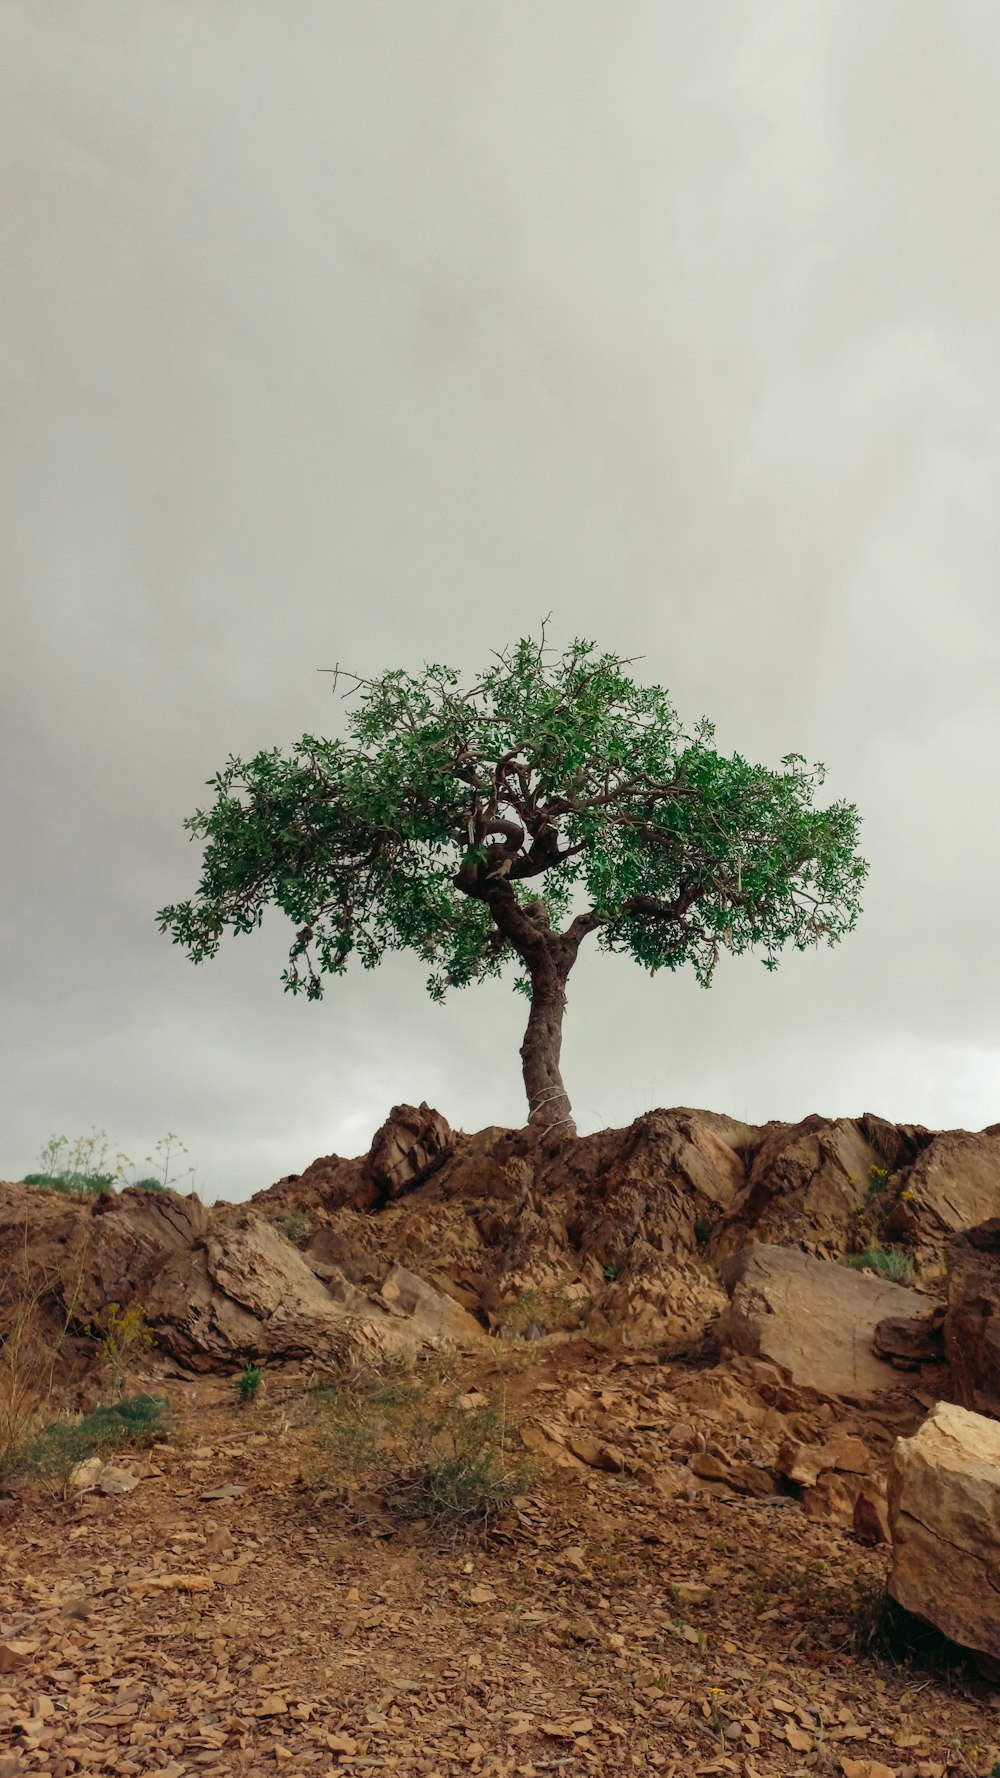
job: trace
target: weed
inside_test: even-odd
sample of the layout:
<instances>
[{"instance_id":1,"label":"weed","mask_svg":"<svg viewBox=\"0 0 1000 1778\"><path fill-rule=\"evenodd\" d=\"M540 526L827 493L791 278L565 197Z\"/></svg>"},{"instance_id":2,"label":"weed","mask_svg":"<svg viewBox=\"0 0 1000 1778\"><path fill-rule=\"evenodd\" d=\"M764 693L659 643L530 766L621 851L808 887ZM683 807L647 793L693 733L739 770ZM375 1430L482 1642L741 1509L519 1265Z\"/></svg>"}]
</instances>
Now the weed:
<instances>
[{"instance_id":1,"label":"weed","mask_svg":"<svg viewBox=\"0 0 1000 1778\"><path fill-rule=\"evenodd\" d=\"M155 1343L154 1335L147 1325L143 1307L135 1303L123 1306L117 1302L111 1302L97 1319L91 1322L89 1332L96 1342L100 1361L108 1376L113 1394L121 1395L126 1366L137 1353Z\"/></svg>"},{"instance_id":2,"label":"weed","mask_svg":"<svg viewBox=\"0 0 1000 1778\"><path fill-rule=\"evenodd\" d=\"M263 1368L248 1360L243 1370L233 1380L233 1386L241 1405L246 1407L255 1401L264 1383L264 1373Z\"/></svg>"},{"instance_id":3,"label":"weed","mask_svg":"<svg viewBox=\"0 0 1000 1778\"><path fill-rule=\"evenodd\" d=\"M194 1174L190 1166L179 1173L173 1171L176 1158L189 1152L174 1132L169 1132L155 1144L153 1153L145 1157L146 1164L158 1170L136 1181L134 1162L123 1152L113 1150L106 1131L93 1127L88 1135L71 1140L65 1136L52 1136L42 1149L38 1170L24 1175L24 1183L47 1190L95 1197L131 1185L150 1190L164 1191L176 1188L179 1181Z\"/></svg>"},{"instance_id":4,"label":"weed","mask_svg":"<svg viewBox=\"0 0 1000 1778\"><path fill-rule=\"evenodd\" d=\"M0 1280L0 1485L6 1480L17 1451L52 1411L58 1381L64 1370L67 1338L74 1319L80 1290L86 1243L82 1243L69 1262L56 1269L43 1269L30 1255L28 1223L26 1219L20 1256ZM62 1302L57 1319L53 1314L53 1302Z\"/></svg>"},{"instance_id":5,"label":"weed","mask_svg":"<svg viewBox=\"0 0 1000 1778\"><path fill-rule=\"evenodd\" d=\"M891 1282L907 1285L912 1281L915 1268L912 1256L903 1250L897 1248L886 1250L876 1244L870 1244L860 1253L847 1255L842 1263L853 1269L875 1271Z\"/></svg>"},{"instance_id":6,"label":"weed","mask_svg":"<svg viewBox=\"0 0 1000 1778\"><path fill-rule=\"evenodd\" d=\"M699 1215L694 1218L693 1230L697 1244L702 1247L708 1245L712 1232L712 1224L709 1218L703 1215Z\"/></svg>"},{"instance_id":7,"label":"weed","mask_svg":"<svg viewBox=\"0 0 1000 1778\"><path fill-rule=\"evenodd\" d=\"M536 1290L526 1290L504 1303L496 1320L497 1329L501 1338L524 1337L531 1326L538 1325L542 1309L540 1293Z\"/></svg>"},{"instance_id":8,"label":"weed","mask_svg":"<svg viewBox=\"0 0 1000 1778\"><path fill-rule=\"evenodd\" d=\"M611 1260L604 1264L602 1269L605 1282L610 1283L616 1281L620 1274L621 1269L621 1265L619 1261Z\"/></svg>"}]
</instances>

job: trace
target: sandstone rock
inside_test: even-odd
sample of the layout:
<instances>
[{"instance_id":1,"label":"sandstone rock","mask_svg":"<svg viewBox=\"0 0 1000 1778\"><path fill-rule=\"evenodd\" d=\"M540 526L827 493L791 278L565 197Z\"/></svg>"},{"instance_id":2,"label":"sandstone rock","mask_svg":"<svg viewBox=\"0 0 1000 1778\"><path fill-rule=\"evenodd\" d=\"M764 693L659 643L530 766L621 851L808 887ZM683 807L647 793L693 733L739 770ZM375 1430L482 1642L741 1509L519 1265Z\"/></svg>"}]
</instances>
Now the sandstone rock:
<instances>
[{"instance_id":1,"label":"sandstone rock","mask_svg":"<svg viewBox=\"0 0 1000 1778\"><path fill-rule=\"evenodd\" d=\"M887 1499L883 1491L873 1482L867 1482L860 1490L854 1502L853 1515L853 1530L859 1541L870 1545L891 1544Z\"/></svg>"},{"instance_id":2,"label":"sandstone rock","mask_svg":"<svg viewBox=\"0 0 1000 1778\"><path fill-rule=\"evenodd\" d=\"M764 1468L748 1462L733 1464L725 1478L729 1487L736 1492L753 1498L764 1499L774 1494L776 1490L773 1476Z\"/></svg>"},{"instance_id":3,"label":"sandstone rock","mask_svg":"<svg viewBox=\"0 0 1000 1778\"><path fill-rule=\"evenodd\" d=\"M469 1313L437 1291L423 1279L401 1266L396 1265L380 1286L379 1297L391 1314L431 1330L434 1338L466 1343L482 1341L484 1331L480 1323Z\"/></svg>"},{"instance_id":4,"label":"sandstone rock","mask_svg":"<svg viewBox=\"0 0 1000 1778\"><path fill-rule=\"evenodd\" d=\"M28 1229L30 1263L50 1280L52 1299L71 1298L76 1320L89 1324L111 1301L140 1304L159 1350L193 1370L206 1371L254 1360L314 1359L333 1366L392 1353L407 1353L445 1338L482 1338L482 1331L469 1315L399 1268L384 1301L366 1296L334 1277L328 1290L299 1252L252 1207L223 1205L208 1209L194 1196L131 1190L94 1199L52 1199L25 1186L0 1186L0 1266L12 1263Z\"/></svg>"},{"instance_id":5,"label":"sandstone rock","mask_svg":"<svg viewBox=\"0 0 1000 1778\"><path fill-rule=\"evenodd\" d=\"M944 1345L957 1398L963 1406L1000 1419L1000 1218L994 1218L970 1229L948 1247L947 1308L944 1323Z\"/></svg>"},{"instance_id":6,"label":"sandstone rock","mask_svg":"<svg viewBox=\"0 0 1000 1778\"><path fill-rule=\"evenodd\" d=\"M812 1446L790 1439L783 1441L779 1448L775 1465L777 1473L798 1486L807 1488L814 1486L822 1473L835 1468L835 1452L826 1446Z\"/></svg>"},{"instance_id":7,"label":"sandstone rock","mask_svg":"<svg viewBox=\"0 0 1000 1778\"><path fill-rule=\"evenodd\" d=\"M367 1163L367 1170L380 1204L394 1200L423 1183L442 1167L454 1152L455 1140L446 1119L424 1102L417 1108L405 1105L396 1106L373 1140Z\"/></svg>"},{"instance_id":8,"label":"sandstone rock","mask_svg":"<svg viewBox=\"0 0 1000 1778\"><path fill-rule=\"evenodd\" d=\"M911 1317L889 1316L878 1323L873 1336L873 1350L876 1356L898 1364L918 1368L924 1364L942 1363L944 1355L941 1327L944 1314L943 1306L931 1305L923 1314Z\"/></svg>"},{"instance_id":9,"label":"sandstone rock","mask_svg":"<svg viewBox=\"0 0 1000 1778\"><path fill-rule=\"evenodd\" d=\"M719 1245L719 1252L733 1253L750 1237L774 1245L804 1244L814 1251L842 1253L852 1208L865 1191L861 1182L879 1158L858 1119L830 1120L811 1115L797 1125L771 1124L766 1127L755 1150L746 1187L732 1210L729 1226Z\"/></svg>"},{"instance_id":10,"label":"sandstone rock","mask_svg":"<svg viewBox=\"0 0 1000 1778\"><path fill-rule=\"evenodd\" d=\"M1000 1576L1000 1424L956 1405L939 1402L913 1437L897 1440L890 1462L888 1486L889 1514L893 1543L893 1562L888 1584L891 1595L907 1610L930 1623L956 1643L995 1660L1000 1656L1000 1613L996 1605Z\"/></svg>"},{"instance_id":11,"label":"sandstone rock","mask_svg":"<svg viewBox=\"0 0 1000 1778\"><path fill-rule=\"evenodd\" d=\"M706 1451L697 1453L691 1458L690 1467L693 1473L703 1479L708 1480L728 1482L730 1475L729 1465L712 1454Z\"/></svg>"},{"instance_id":12,"label":"sandstone rock","mask_svg":"<svg viewBox=\"0 0 1000 1778\"><path fill-rule=\"evenodd\" d=\"M804 1489L801 1498L802 1507L807 1516L825 1523L844 1528L853 1526L854 1504L860 1487L853 1479L840 1475L833 1471L828 1471L819 1477L814 1486Z\"/></svg>"},{"instance_id":13,"label":"sandstone rock","mask_svg":"<svg viewBox=\"0 0 1000 1778\"><path fill-rule=\"evenodd\" d=\"M573 1432L567 1436L566 1443L570 1451L583 1463L589 1467L620 1474L624 1472L627 1463L623 1453L616 1445L591 1438L585 1435Z\"/></svg>"},{"instance_id":14,"label":"sandstone rock","mask_svg":"<svg viewBox=\"0 0 1000 1778\"><path fill-rule=\"evenodd\" d=\"M936 1134L906 1173L907 1211L925 1241L935 1245L995 1215L1000 1203L1000 1128L980 1132L948 1131Z\"/></svg>"},{"instance_id":15,"label":"sandstone rock","mask_svg":"<svg viewBox=\"0 0 1000 1778\"><path fill-rule=\"evenodd\" d=\"M720 1328L724 1344L736 1351L763 1358L781 1367L794 1385L851 1401L866 1403L892 1386L893 1378L870 1350L876 1325L888 1315L909 1316L924 1310L925 1299L906 1288L797 1251L762 1244L746 1247L723 1261L720 1271L732 1302Z\"/></svg>"}]
</instances>

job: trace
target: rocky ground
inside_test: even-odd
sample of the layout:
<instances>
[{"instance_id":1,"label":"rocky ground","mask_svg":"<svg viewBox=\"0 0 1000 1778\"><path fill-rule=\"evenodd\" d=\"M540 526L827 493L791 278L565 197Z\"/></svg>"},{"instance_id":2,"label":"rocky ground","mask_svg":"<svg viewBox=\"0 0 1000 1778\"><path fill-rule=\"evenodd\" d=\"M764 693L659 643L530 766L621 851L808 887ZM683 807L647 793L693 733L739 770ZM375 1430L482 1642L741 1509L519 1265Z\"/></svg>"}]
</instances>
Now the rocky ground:
<instances>
[{"instance_id":1,"label":"rocky ground","mask_svg":"<svg viewBox=\"0 0 1000 1778\"><path fill-rule=\"evenodd\" d=\"M627 1131L541 1149L518 1132L456 1138L434 1113L403 1109L361 1162L326 1160L247 1207L206 1211L193 1200L136 1192L89 1204L0 1186L0 1258L13 1276L28 1243L53 1327L73 1296L74 1404L84 1408L99 1390L79 1327L111 1300L143 1302L157 1343L133 1362L125 1387L169 1394L175 1418L166 1437L113 1458L125 1480L28 1483L0 1498L0 1778L31 1772L219 1778L232 1772L481 1774L618 1772L924 1778L950 1771L990 1775L1000 1760L1000 1696L972 1660L881 1601L891 1563L884 1486L890 1452L944 1395L991 1411L987 1346L979 1334L989 1244L971 1250L977 1297L946 1301L944 1249L995 1208L998 1135L902 1131L873 1119L747 1130L703 1113L659 1113ZM510 1444L535 1466L512 1501L471 1529L401 1516L384 1487L346 1473L328 1448L321 1381L404 1365L422 1386L428 1354L445 1350L449 1375L426 1383L470 1413L483 1398L502 1397ZM918 1263L911 1290L836 1265L838 1254L895 1229ZM265 1393L242 1409L231 1379L248 1356L263 1361ZM965 1368L946 1366L950 1314Z\"/></svg>"}]
</instances>

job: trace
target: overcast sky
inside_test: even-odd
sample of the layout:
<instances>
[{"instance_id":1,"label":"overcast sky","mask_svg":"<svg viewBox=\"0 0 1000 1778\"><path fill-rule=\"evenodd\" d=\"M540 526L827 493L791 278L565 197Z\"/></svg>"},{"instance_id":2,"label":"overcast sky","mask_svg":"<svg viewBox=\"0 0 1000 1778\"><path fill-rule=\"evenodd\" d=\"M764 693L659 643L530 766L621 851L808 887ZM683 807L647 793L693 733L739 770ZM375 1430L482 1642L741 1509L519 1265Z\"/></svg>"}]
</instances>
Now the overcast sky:
<instances>
[{"instance_id":1,"label":"overcast sky","mask_svg":"<svg viewBox=\"0 0 1000 1778\"><path fill-rule=\"evenodd\" d=\"M590 634L669 688L683 718L714 717L720 745L773 765L791 749L829 764L828 794L858 801L871 874L860 928L838 948L791 956L778 973L730 959L710 991L593 951L573 975L563 1063L581 1131L627 1122L652 1105L697 1104L755 1121L875 1110L894 1119L976 1128L1000 1118L1000 935L997 924L1000 637L1000 10L993 0L310 0L3 0L0 362L3 378L3 976L1 1177L20 1177L49 1135L101 1126L138 1159L167 1128L185 1138L205 1196L242 1197L325 1152L360 1153L394 1101L428 1099L462 1128L523 1120L520 997L496 983L431 1004L417 959L335 983L318 1007L281 994L287 935L280 922L196 969L155 930L155 908L193 891L199 858L180 827L227 756L336 728L342 714L318 668L340 659L364 671L445 658L468 672L551 610L554 641Z\"/></svg>"}]
</instances>

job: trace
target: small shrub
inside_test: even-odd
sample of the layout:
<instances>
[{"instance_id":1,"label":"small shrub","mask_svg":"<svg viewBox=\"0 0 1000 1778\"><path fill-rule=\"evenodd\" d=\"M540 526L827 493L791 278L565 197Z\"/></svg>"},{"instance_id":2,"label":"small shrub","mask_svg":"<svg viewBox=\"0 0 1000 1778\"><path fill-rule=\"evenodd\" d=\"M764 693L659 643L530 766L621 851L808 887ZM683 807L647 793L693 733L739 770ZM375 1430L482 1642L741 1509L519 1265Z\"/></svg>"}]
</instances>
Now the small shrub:
<instances>
[{"instance_id":1,"label":"small shrub","mask_svg":"<svg viewBox=\"0 0 1000 1778\"><path fill-rule=\"evenodd\" d=\"M141 1350L155 1344L155 1337L147 1325L143 1307L135 1303L124 1306L116 1302L110 1302L99 1318L92 1321L89 1330L97 1345L99 1358L114 1393L120 1396L127 1365Z\"/></svg>"},{"instance_id":2,"label":"small shrub","mask_svg":"<svg viewBox=\"0 0 1000 1778\"><path fill-rule=\"evenodd\" d=\"M178 1157L187 1155L187 1149L174 1132L169 1132L155 1144L153 1153L145 1157L146 1163L159 1169L137 1181L132 1178L135 1163L122 1151L113 1151L106 1131L94 1127L88 1135L71 1140L64 1136L52 1136L41 1151L39 1169L24 1176L24 1183L43 1189L94 1196L134 1184L146 1189L162 1191L176 1188L179 1181L193 1175L194 1169L188 1166L179 1173L173 1171Z\"/></svg>"},{"instance_id":3,"label":"small shrub","mask_svg":"<svg viewBox=\"0 0 1000 1778\"><path fill-rule=\"evenodd\" d=\"M0 1485L7 1479L18 1450L51 1414L65 1380L67 1339L75 1317L85 1253L85 1243L64 1263L52 1269L41 1266L31 1257L29 1227L26 1219L20 1253L0 1279Z\"/></svg>"},{"instance_id":4,"label":"small shrub","mask_svg":"<svg viewBox=\"0 0 1000 1778\"><path fill-rule=\"evenodd\" d=\"M458 1389L425 1388L412 1374L393 1374L358 1380L353 1385L320 1392L318 1398L327 1420L321 1442L339 1472L375 1485L391 1508L407 1516L431 1518L459 1525L482 1523L529 1484L533 1473L529 1454L513 1450L515 1429L507 1423L504 1396L496 1391L480 1404L465 1407Z\"/></svg>"},{"instance_id":5,"label":"small shrub","mask_svg":"<svg viewBox=\"0 0 1000 1778\"><path fill-rule=\"evenodd\" d=\"M244 1368L233 1380L233 1386L241 1405L247 1407L257 1398L264 1382L264 1370L249 1360Z\"/></svg>"},{"instance_id":6,"label":"small shrub","mask_svg":"<svg viewBox=\"0 0 1000 1778\"><path fill-rule=\"evenodd\" d=\"M709 1242L712 1232L712 1224L709 1218L703 1215L699 1215L694 1218L693 1230L697 1244L704 1247Z\"/></svg>"},{"instance_id":7,"label":"small shrub","mask_svg":"<svg viewBox=\"0 0 1000 1778\"><path fill-rule=\"evenodd\" d=\"M165 1433L169 1425L169 1404L165 1398L139 1394L94 1410L85 1416L55 1420L17 1447L8 1457L5 1480L65 1480L76 1464L90 1457L124 1445L141 1445Z\"/></svg>"},{"instance_id":8,"label":"small shrub","mask_svg":"<svg viewBox=\"0 0 1000 1778\"><path fill-rule=\"evenodd\" d=\"M621 1263L615 1260L611 1260L604 1264L602 1269L605 1282L610 1283L616 1281L620 1274L621 1268Z\"/></svg>"},{"instance_id":9,"label":"small shrub","mask_svg":"<svg viewBox=\"0 0 1000 1778\"><path fill-rule=\"evenodd\" d=\"M293 1246L302 1247L308 1240L310 1232L310 1223L306 1214L301 1210L295 1210L284 1213L273 1214L267 1219Z\"/></svg>"},{"instance_id":10,"label":"small shrub","mask_svg":"<svg viewBox=\"0 0 1000 1778\"><path fill-rule=\"evenodd\" d=\"M901 1249L886 1250L876 1245L870 1245L860 1253L847 1255L843 1263L853 1269L869 1269L877 1272L891 1282L907 1285L913 1280L915 1268L912 1256Z\"/></svg>"},{"instance_id":11,"label":"small shrub","mask_svg":"<svg viewBox=\"0 0 1000 1778\"><path fill-rule=\"evenodd\" d=\"M417 1424L411 1446L413 1465L395 1502L406 1513L443 1519L454 1523L483 1521L531 1484L528 1457L510 1454L504 1397L496 1391L482 1405L465 1410L453 1400Z\"/></svg>"},{"instance_id":12,"label":"small shrub","mask_svg":"<svg viewBox=\"0 0 1000 1778\"><path fill-rule=\"evenodd\" d=\"M88 1174L76 1172L58 1175L35 1173L25 1175L25 1183L40 1189L80 1195L97 1196L115 1189L115 1179L113 1174Z\"/></svg>"}]
</instances>

